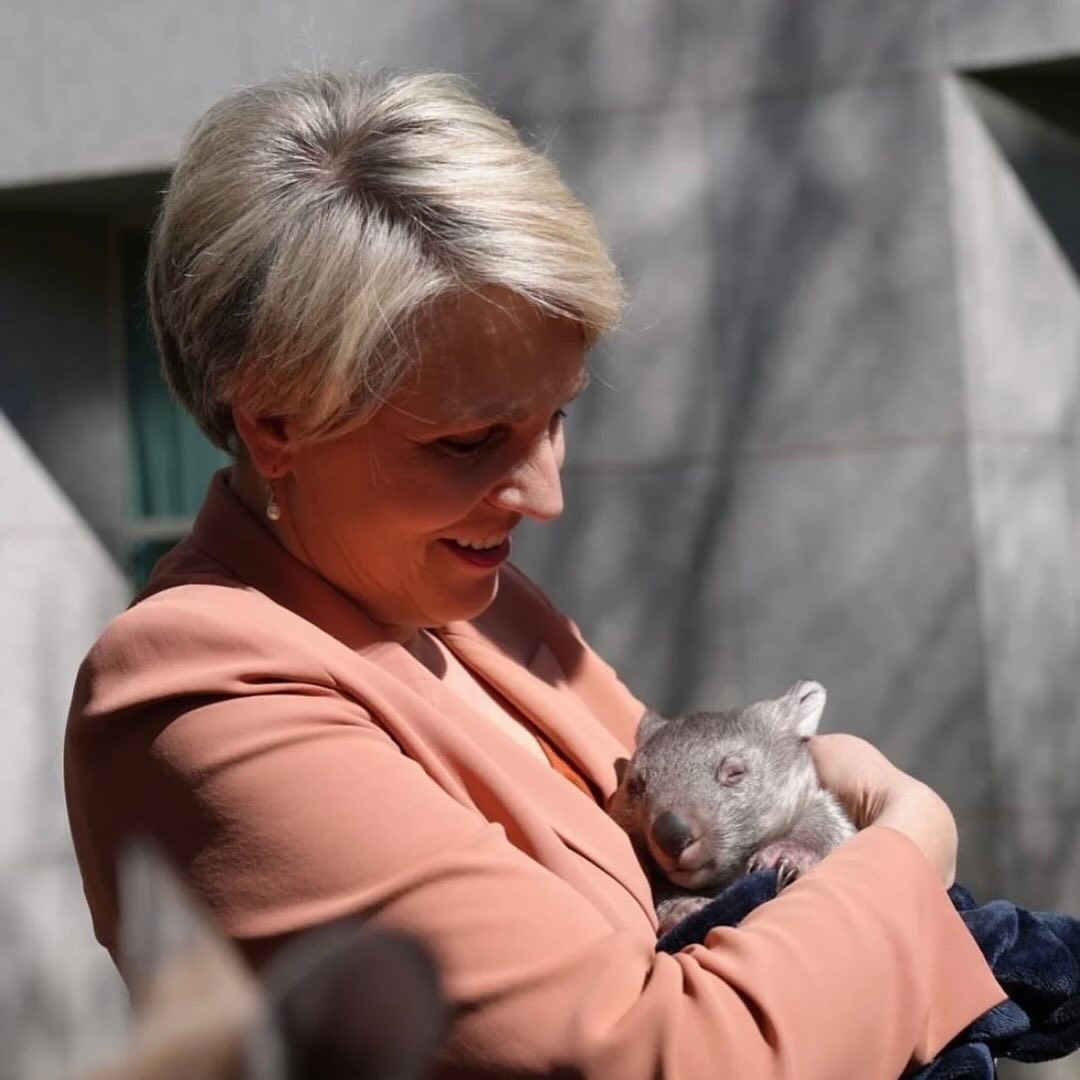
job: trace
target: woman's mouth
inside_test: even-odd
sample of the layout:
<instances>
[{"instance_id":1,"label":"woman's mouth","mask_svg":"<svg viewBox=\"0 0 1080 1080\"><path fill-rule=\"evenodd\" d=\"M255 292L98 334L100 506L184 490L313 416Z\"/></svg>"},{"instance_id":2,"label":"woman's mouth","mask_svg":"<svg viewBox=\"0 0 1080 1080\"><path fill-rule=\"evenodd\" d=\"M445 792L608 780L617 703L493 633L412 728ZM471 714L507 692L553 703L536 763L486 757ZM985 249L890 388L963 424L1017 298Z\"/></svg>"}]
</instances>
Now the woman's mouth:
<instances>
[{"instance_id":1,"label":"woman's mouth","mask_svg":"<svg viewBox=\"0 0 1080 1080\"><path fill-rule=\"evenodd\" d=\"M511 547L510 535L506 534L481 540L461 540L449 538L444 538L439 541L465 563L478 567L488 569L499 566L509 558Z\"/></svg>"}]
</instances>

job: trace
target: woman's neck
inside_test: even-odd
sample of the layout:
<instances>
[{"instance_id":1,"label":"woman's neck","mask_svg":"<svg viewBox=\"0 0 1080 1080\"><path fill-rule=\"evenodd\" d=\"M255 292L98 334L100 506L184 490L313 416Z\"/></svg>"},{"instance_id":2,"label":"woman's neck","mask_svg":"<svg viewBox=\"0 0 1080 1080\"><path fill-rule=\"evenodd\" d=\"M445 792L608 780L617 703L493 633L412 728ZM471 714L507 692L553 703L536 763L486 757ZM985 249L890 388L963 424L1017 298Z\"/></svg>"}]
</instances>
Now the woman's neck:
<instances>
[{"instance_id":1,"label":"woman's neck","mask_svg":"<svg viewBox=\"0 0 1080 1080\"><path fill-rule=\"evenodd\" d=\"M245 453L240 453L234 460L228 475L228 482L231 490L250 511L259 523L291 554L315 573L320 573L302 554L292 550L284 541L280 528L266 514L267 505L271 494L267 480L259 474ZM355 596L344 593L370 620L378 625L387 639L403 645L427 666L430 651L437 648L428 636L422 633L419 627L390 625L374 617Z\"/></svg>"}]
</instances>

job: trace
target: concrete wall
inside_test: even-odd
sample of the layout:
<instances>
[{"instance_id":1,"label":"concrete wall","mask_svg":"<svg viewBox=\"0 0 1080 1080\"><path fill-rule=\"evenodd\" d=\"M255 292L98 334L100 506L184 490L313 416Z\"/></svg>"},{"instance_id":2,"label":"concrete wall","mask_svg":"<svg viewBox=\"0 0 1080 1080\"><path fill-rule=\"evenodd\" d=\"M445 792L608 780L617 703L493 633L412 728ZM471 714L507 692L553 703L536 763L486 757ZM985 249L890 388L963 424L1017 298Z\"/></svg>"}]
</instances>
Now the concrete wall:
<instances>
[{"instance_id":1,"label":"concrete wall","mask_svg":"<svg viewBox=\"0 0 1080 1080\"><path fill-rule=\"evenodd\" d=\"M1080 325L1073 226L1040 178L1070 185L1078 159L1073 135L960 72L1075 55L1080 49L1080 0L814 0L545 0L414 0L390 4L294 0L94 4L0 2L0 188L163 169L198 112L230 87L293 66L398 63L461 70L553 154L594 209L635 293L631 315L595 360L599 378L572 410L565 518L523 534L519 556L642 695L664 708L733 703L778 691L799 676L819 677L830 689L829 726L863 733L947 795L964 832L961 877L979 893L1080 912L1077 695L1077 384ZM100 288L108 273L101 219L37 208L38 219L8 217L0 227L0 312L24 359L0 372L0 449L30 502L51 508L44 518L17 516L37 570L9 570L13 527L0 522L0 604L18 610L6 656L25 674L0 738L11 746L7 845L18 921L64 928L64 953L40 947L51 967L34 993L81 1030L82 1045L104 1045L118 1029L78 1016L53 979L61 954L83 980L101 979L69 866L37 855L62 843L62 814L51 766L74 661L124 595L110 539L123 446L116 394L87 393L84 372L111 370ZM48 420L58 410L84 433L74 460ZM58 619L64 648L42 653ZM45 313L55 273L65 299ZM1077 1075L1067 1064L1024 1076Z\"/></svg>"}]
</instances>

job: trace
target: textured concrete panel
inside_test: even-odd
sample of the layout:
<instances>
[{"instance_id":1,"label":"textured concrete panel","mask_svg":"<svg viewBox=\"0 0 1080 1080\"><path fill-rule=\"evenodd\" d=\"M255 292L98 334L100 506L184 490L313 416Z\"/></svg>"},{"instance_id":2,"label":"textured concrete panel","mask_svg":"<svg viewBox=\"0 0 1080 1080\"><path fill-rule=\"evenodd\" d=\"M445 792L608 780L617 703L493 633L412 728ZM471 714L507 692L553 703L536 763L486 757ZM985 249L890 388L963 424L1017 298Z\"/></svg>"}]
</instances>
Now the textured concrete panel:
<instances>
[{"instance_id":1,"label":"textured concrete panel","mask_svg":"<svg viewBox=\"0 0 1080 1080\"><path fill-rule=\"evenodd\" d=\"M980 601L990 709L986 729L1002 810L998 855L1007 892L1033 907L1080 908L1080 853L1074 840L1080 805L1075 789L1080 728L1075 674L1080 657L1075 560L1078 462L1073 437L1077 419L1080 301L1076 284L1077 234L1069 198L1059 199L1048 183L1072 190L1080 173L1080 157L1069 139L1034 113L989 88L958 82L945 85L955 212L957 294L963 324L962 355L973 444L970 453L972 499L976 514Z\"/></svg>"},{"instance_id":2,"label":"textured concrete panel","mask_svg":"<svg viewBox=\"0 0 1080 1080\"><path fill-rule=\"evenodd\" d=\"M61 750L64 724L78 663L109 619L124 607L130 594L127 582L92 532L79 518L47 473L7 425L0 418L0 471L13 498L4 498L0 526L0 609L7 615L0 623L0 671L5 687L5 707L0 732L0 860L34 853L67 850L70 844L62 791Z\"/></svg>"},{"instance_id":3,"label":"textured concrete panel","mask_svg":"<svg viewBox=\"0 0 1080 1080\"><path fill-rule=\"evenodd\" d=\"M5 942L5 972L0 984L0 1044L5 1049L0 1064L0 1079L11 1080L59 1076L65 1068L99 1062L123 1042L128 1006L125 990L104 949L94 940L77 869L70 859L59 861L28 860L0 863L0 938Z\"/></svg>"},{"instance_id":4,"label":"textured concrete panel","mask_svg":"<svg viewBox=\"0 0 1080 1080\"><path fill-rule=\"evenodd\" d=\"M569 412L568 431L571 458L575 465L637 462L710 453L722 444L723 410L722 365L711 347L711 252L704 242L705 202L707 179L700 117L691 112L671 114L617 114L558 122L545 141L568 183L590 207L630 290L630 304L625 320L593 357L594 384Z\"/></svg>"},{"instance_id":5,"label":"textured concrete panel","mask_svg":"<svg viewBox=\"0 0 1080 1080\"><path fill-rule=\"evenodd\" d=\"M979 550L979 586L990 710L986 732L1008 830L1002 850L1007 878L1039 893L1031 902L1043 905L1067 903L1080 910L1080 892L1074 891L1080 883L1080 850L1072 824L1080 814L1080 795L1075 784L1080 767L1080 696L1075 675L1080 668L1080 627L1077 573L1070 504L1071 455L1060 446L974 445L970 449L973 498Z\"/></svg>"},{"instance_id":6,"label":"textured concrete panel","mask_svg":"<svg viewBox=\"0 0 1080 1080\"><path fill-rule=\"evenodd\" d=\"M878 0L817 0L813 5L782 0L557 0L542 5L491 0L463 0L469 32L466 69L503 107L516 114L547 115L578 111L706 101L716 103L764 91L868 82L936 63L940 51L936 5L928 0Z\"/></svg>"},{"instance_id":7,"label":"textured concrete panel","mask_svg":"<svg viewBox=\"0 0 1080 1080\"><path fill-rule=\"evenodd\" d=\"M966 455L962 446L919 446L889 453L748 463L739 467L733 520L743 663L750 697L771 696L800 677L821 680L831 695L823 726L868 737L894 761L940 790L962 821L996 808L985 729L987 712ZM979 868L978 882L992 881L992 866Z\"/></svg>"},{"instance_id":8,"label":"textured concrete panel","mask_svg":"<svg viewBox=\"0 0 1080 1080\"><path fill-rule=\"evenodd\" d=\"M712 216L709 241L718 258L714 270L714 351L729 365L730 407L738 422L731 441L734 452L800 452L808 446L843 446L957 433L964 422L948 218L949 209L939 95L934 81L922 81L801 98L778 97L710 116Z\"/></svg>"},{"instance_id":9,"label":"textured concrete panel","mask_svg":"<svg viewBox=\"0 0 1080 1080\"><path fill-rule=\"evenodd\" d=\"M500 0L462 0L469 33L464 70L500 108L516 116L548 115L693 99L700 76L704 53L714 41L713 15L708 5L678 0L664 4L655 0L557 0L543 4L505 3Z\"/></svg>"},{"instance_id":10,"label":"textured concrete panel","mask_svg":"<svg viewBox=\"0 0 1080 1080\"><path fill-rule=\"evenodd\" d=\"M817 0L812 4L781 0L727 0L723 3L695 0L694 7L710 13L712 37L703 53L703 83L708 95L722 94L738 71L738 86L747 94L778 89L807 90L828 86L848 86L890 79L937 66L941 58L940 21L937 0Z\"/></svg>"},{"instance_id":11,"label":"textured concrete panel","mask_svg":"<svg viewBox=\"0 0 1080 1080\"><path fill-rule=\"evenodd\" d=\"M7 0L0 9L5 31L0 50L0 185L45 178L147 170L163 166L174 158L184 134L210 104L238 85L268 78L288 69L341 68L360 64L462 68L462 25L456 0L397 0L391 5L372 0L247 0L226 4L169 0L151 4L122 0L91 6L71 0L36 5Z\"/></svg>"},{"instance_id":12,"label":"textured concrete panel","mask_svg":"<svg viewBox=\"0 0 1080 1080\"><path fill-rule=\"evenodd\" d=\"M949 82L945 88L954 210L957 288L963 331L963 357L969 422L976 431L1053 434L1070 431L1076 420L1080 348L1080 294L1076 274L1077 222L1062 219L1056 207L1075 205L1075 189L1080 177L1080 149L1071 138L1013 102L973 83ZM1031 167L1040 170L1045 180L1033 188L1024 184ZM1062 189L1060 198L1044 188L1048 181Z\"/></svg>"},{"instance_id":13,"label":"textured concrete panel","mask_svg":"<svg viewBox=\"0 0 1080 1080\"><path fill-rule=\"evenodd\" d=\"M1001 64L1012 64L1076 54L1080 47L1080 5L1074 0L1026 0L1019 4L1013 0L940 0L947 59L952 66L961 69Z\"/></svg>"},{"instance_id":14,"label":"textured concrete panel","mask_svg":"<svg viewBox=\"0 0 1080 1080\"><path fill-rule=\"evenodd\" d=\"M547 590L558 607L578 623L590 644L612 664L632 690L649 705L665 710L731 705L743 700L738 667L737 624L733 598L733 572L727 514L730 506L730 476L718 465L566 470L564 474L566 509L562 519L540 526L523 525L515 536L515 560Z\"/></svg>"}]
</instances>

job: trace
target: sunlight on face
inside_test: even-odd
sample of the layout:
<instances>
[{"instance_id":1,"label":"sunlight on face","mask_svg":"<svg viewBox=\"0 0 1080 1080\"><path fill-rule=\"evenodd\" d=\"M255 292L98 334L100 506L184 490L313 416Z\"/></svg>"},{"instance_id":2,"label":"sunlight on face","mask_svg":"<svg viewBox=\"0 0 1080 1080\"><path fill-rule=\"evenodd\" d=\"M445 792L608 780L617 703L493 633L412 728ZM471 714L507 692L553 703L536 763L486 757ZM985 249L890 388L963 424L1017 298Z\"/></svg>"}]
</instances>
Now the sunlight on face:
<instances>
[{"instance_id":1,"label":"sunlight on face","mask_svg":"<svg viewBox=\"0 0 1080 1080\"><path fill-rule=\"evenodd\" d=\"M445 299L435 307L419 333L420 367L367 423L340 437L299 450L283 483L289 508L279 531L287 548L361 605L365 612L404 640L419 628L475 616L489 605L497 592L498 568L509 555L509 533L524 516L549 521L563 510L559 472L564 456L562 409L585 383L585 343L577 324L542 314L514 293L493 289Z\"/></svg>"}]
</instances>

